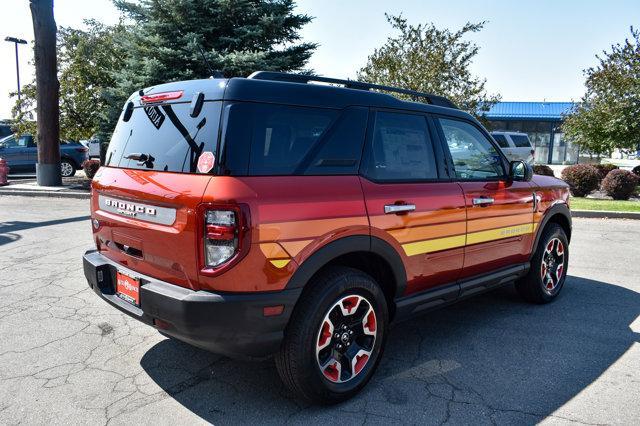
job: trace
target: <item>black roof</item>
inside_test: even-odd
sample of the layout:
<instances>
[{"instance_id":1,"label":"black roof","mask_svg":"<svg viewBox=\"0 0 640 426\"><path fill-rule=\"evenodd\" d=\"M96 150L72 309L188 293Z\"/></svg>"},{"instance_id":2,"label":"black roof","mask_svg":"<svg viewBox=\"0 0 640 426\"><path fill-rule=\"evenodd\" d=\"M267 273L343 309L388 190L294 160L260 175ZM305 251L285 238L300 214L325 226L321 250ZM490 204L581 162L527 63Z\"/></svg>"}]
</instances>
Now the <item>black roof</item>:
<instances>
[{"instance_id":1,"label":"black roof","mask_svg":"<svg viewBox=\"0 0 640 426\"><path fill-rule=\"evenodd\" d=\"M206 79L167 83L144 89L144 95L175 90L183 90L184 94L182 102L189 102L195 93L204 92L206 100L222 100L276 103L314 107L342 109L349 106L374 107L443 114L468 119L473 119L471 115L458 109L448 99L433 95L386 86L374 85L355 81L303 75L259 71L247 78L215 79ZM401 93L424 99L429 103L405 101L377 90ZM139 92L135 92L129 100L139 99ZM345 87L334 85L339 84Z\"/></svg>"}]
</instances>

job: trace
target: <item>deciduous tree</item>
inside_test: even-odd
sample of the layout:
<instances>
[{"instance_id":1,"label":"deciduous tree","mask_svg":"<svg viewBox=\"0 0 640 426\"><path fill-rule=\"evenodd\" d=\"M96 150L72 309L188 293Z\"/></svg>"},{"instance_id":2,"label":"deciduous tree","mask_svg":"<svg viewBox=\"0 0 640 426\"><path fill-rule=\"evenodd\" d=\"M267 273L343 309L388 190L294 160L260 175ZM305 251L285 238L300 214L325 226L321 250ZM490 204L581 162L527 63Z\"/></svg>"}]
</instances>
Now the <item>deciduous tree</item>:
<instances>
[{"instance_id":1,"label":"deciduous tree","mask_svg":"<svg viewBox=\"0 0 640 426\"><path fill-rule=\"evenodd\" d=\"M609 154L616 148L635 151L640 145L640 32L631 27L631 36L624 43L612 45L610 52L605 51L601 56L596 56L599 64L585 70L586 80L586 92L581 101L571 114L567 116L562 127L567 136L580 147L594 154Z\"/></svg>"},{"instance_id":2,"label":"deciduous tree","mask_svg":"<svg viewBox=\"0 0 640 426\"><path fill-rule=\"evenodd\" d=\"M368 82L399 87L447 97L459 107L475 115L480 115L499 100L499 96L487 94L485 87L486 80L473 75L470 68L473 59L478 53L479 47L464 38L482 29L486 22L468 23L456 31L438 28L432 23L411 25L401 16L386 15L389 23L399 34L388 38L385 44L373 52L368 58L367 64L359 71L358 78Z\"/></svg>"}]
</instances>

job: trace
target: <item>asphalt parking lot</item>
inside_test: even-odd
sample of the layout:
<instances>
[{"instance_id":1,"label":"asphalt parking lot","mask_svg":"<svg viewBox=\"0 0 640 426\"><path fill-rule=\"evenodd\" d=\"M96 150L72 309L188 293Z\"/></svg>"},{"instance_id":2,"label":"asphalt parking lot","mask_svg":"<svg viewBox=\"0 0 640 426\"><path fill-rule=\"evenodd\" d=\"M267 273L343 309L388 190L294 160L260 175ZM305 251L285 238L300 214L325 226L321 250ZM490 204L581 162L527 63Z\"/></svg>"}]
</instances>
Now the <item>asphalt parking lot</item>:
<instances>
[{"instance_id":1,"label":"asphalt parking lot","mask_svg":"<svg viewBox=\"0 0 640 426\"><path fill-rule=\"evenodd\" d=\"M81 254L92 246L87 200L0 196L0 424L180 424L209 422L219 424L273 424L294 423L317 424L531 424L540 422L556 424L639 424L640 418L640 221L575 219L568 280L560 298L550 305L534 306L523 303L509 287L400 324L392 330L383 362L371 383L358 397L342 405L328 408L305 406L286 393L271 361L241 362L214 355L162 337L156 331L125 316L101 301L87 286L82 271Z\"/></svg>"}]
</instances>

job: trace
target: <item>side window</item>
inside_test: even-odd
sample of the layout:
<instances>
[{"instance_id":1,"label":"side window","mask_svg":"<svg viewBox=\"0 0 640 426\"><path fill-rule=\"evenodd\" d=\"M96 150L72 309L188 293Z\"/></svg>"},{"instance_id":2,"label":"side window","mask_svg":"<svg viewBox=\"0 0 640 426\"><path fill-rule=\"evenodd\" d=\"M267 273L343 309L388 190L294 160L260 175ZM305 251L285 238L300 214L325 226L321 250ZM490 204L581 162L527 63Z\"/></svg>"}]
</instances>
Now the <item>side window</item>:
<instances>
[{"instance_id":1,"label":"side window","mask_svg":"<svg viewBox=\"0 0 640 426\"><path fill-rule=\"evenodd\" d=\"M339 110L307 107L239 102L225 106L223 150L225 173L238 176L245 175L255 176L284 175L356 175L359 168L368 114L368 108L354 107Z\"/></svg>"},{"instance_id":2,"label":"side window","mask_svg":"<svg viewBox=\"0 0 640 426\"><path fill-rule=\"evenodd\" d=\"M428 130L426 118L420 115L384 112L377 112L375 121L367 168L365 172L366 176L374 180L387 181L405 181L434 179L438 178L432 142Z\"/></svg>"},{"instance_id":3,"label":"side window","mask_svg":"<svg viewBox=\"0 0 640 426\"><path fill-rule=\"evenodd\" d=\"M494 179L502 177L505 175L504 169L501 158L495 147L491 143L474 125L463 121L440 118L438 120L441 126L450 152L454 163L456 177L462 179Z\"/></svg>"},{"instance_id":4,"label":"side window","mask_svg":"<svg viewBox=\"0 0 640 426\"><path fill-rule=\"evenodd\" d=\"M22 148L27 148L25 147L31 146L32 136L28 135L24 135L20 136L17 142L17 145Z\"/></svg>"},{"instance_id":5,"label":"side window","mask_svg":"<svg viewBox=\"0 0 640 426\"><path fill-rule=\"evenodd\" d=\"M518 147L531 148L531 145L529 139L527 135L511 135L511 138L515 146Z\"/></svg>"},{"instance_id":6,"label":"side window","mask_svg":"<svg viewBox=\"0 0 640 426\"><path fill-rule=\"evenodd\" d=\"M494 139L498 144L501 148L509 148L509 144L505 136L501 134L492 134L492 135Z\"/></svg>"}]
</instances>

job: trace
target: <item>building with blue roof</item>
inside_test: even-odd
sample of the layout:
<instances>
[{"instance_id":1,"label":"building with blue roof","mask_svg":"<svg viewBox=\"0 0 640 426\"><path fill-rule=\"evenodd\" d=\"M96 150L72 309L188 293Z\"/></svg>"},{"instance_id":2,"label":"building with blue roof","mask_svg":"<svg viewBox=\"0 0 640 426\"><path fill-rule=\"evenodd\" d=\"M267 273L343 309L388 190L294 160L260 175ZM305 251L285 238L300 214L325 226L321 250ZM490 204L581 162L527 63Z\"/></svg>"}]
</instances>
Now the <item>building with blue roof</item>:
<instances>
[{"instance_id":1,"label":"building with blue roof","mask_svg":"<svg viewBox=\"0 0 640 426\"><path fill-rule=\"evenodd\" d=\"M578 149L565 139L560 126L565 115L571 112L576 104L572 102L497 102L489 111L485 113L485 117L489 122L492 131L505 131L527 133L534 147L536 163L551 164L572 164L578 161Z\"/></svg>"}]
</instances>

